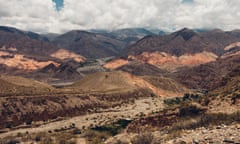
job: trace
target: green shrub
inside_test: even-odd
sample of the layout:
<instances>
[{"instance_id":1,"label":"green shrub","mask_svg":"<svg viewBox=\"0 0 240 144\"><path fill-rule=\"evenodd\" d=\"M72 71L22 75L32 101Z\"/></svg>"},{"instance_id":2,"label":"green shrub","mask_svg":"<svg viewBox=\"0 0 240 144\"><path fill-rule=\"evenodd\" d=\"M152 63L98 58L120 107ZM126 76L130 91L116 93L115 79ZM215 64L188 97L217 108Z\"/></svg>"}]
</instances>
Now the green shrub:
<instances>
[{"instance_id":1,"label":"green shrub","mask_svg":"<svg viewBox=\"0 0 240 144\"><path fill-rule=\"evenodd\" d=\"M176 105L181 103L181 100L179 99L174 98L172 99L164 99L163 103L164 101L164 105L165 104L169 106Z\"/></svg>"},{"instance_id":2,"label":"green shrub","mask_svg":"<svg viewBox=\"0 0 240 144\"><path fill-rule=\"evenodd\" d=\"M236 104L237 100L239 100L240 98L240 94L234 93L231 100L232 102L232 104Z\"/></svg>"},{"instance_id":3,"label":"green shrub","mask_svg":"<svg viewBox=\"0 0 240 144\"><path fill-rule=\"evenodd\" d=\"M31 125L32 124L32 120L30 119L26 121L26 125Z\"/></svg>"},{"instance_id":4,"label":"green shrub","mask_svg":"<svg viewBox=\"0 0 240 144\"><path fill-rule=\"evenodd\" d=\"M7 123L6 126L6 128L10 128L8 129L12 128L12 124L11 123Z\"/></svg>"},{"instance_id":5,"label":"green shrub","mask_svg":"<svg viewBox=\"0 0 240 144\"><path fill-rule=\"evenodd\" d=\"M100 132L106 132L110 134L112 136L116 135L117 134L123 129L127 127L127 126L131 121L132 120L127 120L122 119L118 120L118 121L108 125L102 126L98 126L94 128L92 128L92 130Z\"/></svg>"},{"instance_id":6,"label":"green shrub","mask_svg":"<svg viewBox=\"0 0 240 144\"><path fill-rule=\"evenodd\" d=\"M81 130L77 128L75 128L72 133L74 134L72 135L76 135L81 134Z\"/></svg>"},{"instance_id":7,"label":"green shrub","mask_svg":"<svg viewBox=\"0 0 240 144\"><path fill-rule=\"evenodd\" d=\"M200 114L204 112L205 111L201 108L195 105L189 104L191 105L188 104L186 105L184 105L180 107L179 111L179 115L180 117L191 116L195 116Z\"/></svg>"}]
</instances>

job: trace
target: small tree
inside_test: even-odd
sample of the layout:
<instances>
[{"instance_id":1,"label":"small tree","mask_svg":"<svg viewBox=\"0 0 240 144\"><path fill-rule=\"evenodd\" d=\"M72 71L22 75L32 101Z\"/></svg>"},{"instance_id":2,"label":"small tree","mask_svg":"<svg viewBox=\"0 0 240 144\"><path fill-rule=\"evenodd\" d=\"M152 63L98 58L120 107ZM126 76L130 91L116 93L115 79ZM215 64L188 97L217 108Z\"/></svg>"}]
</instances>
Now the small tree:
<instances>
[{"instance_id":1,"label":"small tree","mask_svg":"<svg viewBox=\"0 0 240 144\"><path fill-rule=\"evenodd\" d=\"M26 125L31 125L32 123L32 119L28 119L26 122Z\"/></svg>"}]
</instances>

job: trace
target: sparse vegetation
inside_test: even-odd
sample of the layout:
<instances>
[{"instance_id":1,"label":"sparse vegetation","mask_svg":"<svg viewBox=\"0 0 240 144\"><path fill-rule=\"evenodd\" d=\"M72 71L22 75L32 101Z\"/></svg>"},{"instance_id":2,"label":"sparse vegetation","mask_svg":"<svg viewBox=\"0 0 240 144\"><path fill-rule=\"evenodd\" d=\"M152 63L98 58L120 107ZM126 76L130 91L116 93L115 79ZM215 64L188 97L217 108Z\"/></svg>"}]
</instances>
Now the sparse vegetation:
<instances>
[{"instance_id":1,"label":"sparse vegetation","mask_svg":"<svg viewBox=\"0 0 240 144\"><path fill-rule=\"evenodd\" d=\"M184 117L189 116L189 117L199 115L199 114L204 113L205 109L201 108L195 104L196 105L192 104L183 104L179 109L179 115L180 117Z\"/></svg>"},{"instance_id":2,"label":"sparse vegetation","mask_svg":"<svg viewBox=\"0 0 240 144\"><path fill-rule=\"evenodd\" d=\"M111 136L109 133L105 132L101 132L92 130L89 130L85 132L84 137L86 137L88 141L88 144L102 144L105 140Z\"/></svg>"},{"instance_id":3,"label":"sparse vegetation","mask_svg":"<svg viewBox=\"0 0 240 144\"><path fill-rule=\"evenodd\" d=\"M131 141L132 144L153 144L153 138L154 138L152 134L148 132L144 132L146 133L141 133L134 137Z\"/></svg>"},{"instance_id":4,"label":"sparse vegetation","mask_svg":"<svg viewBox=\"0 0 240 144\"><path fill-rule=\"evenodd\" d=\"M100 132L106 132L110 134L112 136L116 135L117 134L123 129L127 127L127 125L132 121L128 120L121 119L119 120L118 121L113 123L109 125L100 126L93 128L92 129L92 130Z\"/></svg>"},{"instance_id":5,"label":"sparse vegetation","mask_svg":"<svg viewBox=\"0 0 240 144\"><path fill-rule=\"evenodd\" d=\"M240 100L240 93L234 93L231 99L232 104L236 104L237 101Z\"/></svg>"},{"instance_id":6,"label":"sparse vegetation","mask_svg":"<svg viewBox=\"0 0 240 144\"><path fill-rule=\"evenodd\" d=\"M82 131L80 129L76 128L73 130L73 135L77 135L82 133Z\"/></svg>"},{"instance_id":7,"label":"sparse vegetation","mask_svg":"<svg viewBox=\"0 0 240 144\"><path fill-rule=\"evenodd\" d=\"M172 132L185 129L194 129L200 127L204 127L216 125L225 124L231 124L232 122L236 122L240 123L240 111L230 114L220 113L215 113L203 114L199 116L191 117L186 117L180 118L176 124L173 124L172 128Z\"/></svg>"},{"instance_id":8,"label":"sparse vegetation","mask_svg":"<svg viewBox=\"0 0 240 144\"><path fill-rule=\"evenodd\" d=\"M191 94L187 93L182 97L178 97L166 99L164 99L164 104L166 104L168 106L174 106L179 105L185 102L197 102L201 100L202 98L203 100L203 95L197 94Z\"/></svg>"},{"instance_id":9,"label":"sparse vegetation","mask_svg":"<svg viewBox=\"0 0 240 144\"><path fill-rule=\"evenodd\" d=\"M53 143L53 139L49 136L44 137L41 141L40 144L52 144Z\"/></svg>"},{"instance_id":10,"label":"sparse vegetation","mask_svg":"<svg viewBox=\"0 0 240 144\"><path fill-rule=\"evenodd\" d=\"M32 119L30 119L26 121L26 125L31 125L32 123Z\"/></svg>"}]
</instances>

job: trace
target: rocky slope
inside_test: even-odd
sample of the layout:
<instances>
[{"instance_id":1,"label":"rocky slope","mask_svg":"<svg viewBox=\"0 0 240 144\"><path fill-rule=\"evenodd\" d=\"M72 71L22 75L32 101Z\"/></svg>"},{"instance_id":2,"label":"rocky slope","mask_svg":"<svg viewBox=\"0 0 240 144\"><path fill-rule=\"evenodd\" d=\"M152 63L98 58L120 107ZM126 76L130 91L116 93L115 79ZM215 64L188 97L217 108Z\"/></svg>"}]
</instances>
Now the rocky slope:
<instances>
[{"instance_id":1,"label":"rocky slope","mask_svg":"<svg viewBox=\"0 0 240 144\"><path fill-rule=\"evenodd\" d=\"M117 59L113 60L105 64L103 67L107 69L116 69L128 64L129 64L129 61L124 59Z\"/></svg>"},{"instance_id":2,"label":"rocky slope","mask_svg":"<svg viewBox=\"0 0 240 144\"><path fill-rule=\"evenodd\" d=\"M85 57L82 56L77 54L64 49L59 49L59 50L51 54L50 56L64 61L65 60L72 60L78 62L78 63L83 62L85 61Z\"/></svg>"},{"instance_id":3,"label":"rocky slope","mask_svg":"<svg viewBox=\"0 0 240 144\"><path fill-rule=\"evenodd\" d=\"M205 51L213 53L219 56L223 54L224 52L224 47L232 43L240 41L239 40L239 38L234 35L231 34L220 30L216 30L208 31L202 33L198 33L190 29L185 28L183 29L168 35L160 36L152 36L146 37L142 39L128 49L126 49L125 54L130 55L138 55L144 52L152 52L156 51L168 53L172 55L180 56L186 54L186 53L191 54L199 53Z\"/></svg>"},{"instance_id":4,"label":"rocky slope","mask_svg":"<svg viewBox=\"0 0 240 144\"><path fill-rule=\"evenodd\" d=\"M240 138L239 140L238 134L240 131L240 125L238 124L232 124L228 125L221 125L209 128L207 127L201 127L194 130L187 130L182 132L182 136L176 138L172 140L170 140L164 143L171 144L177 144L197 143L201 144L210 143L218 143L229 144L231 143L236 144L240 143Z\"/></svg>"},{"instance_id":5,"label":"rocky slope","mask_svg":"<svg viewBox=\"0 0 240 144\"><path fill-rule=\"evenodd\" d=\"M7 66L8 67L19 69L25 71L31 71L40 69L50 64L52 64L56 66L56 67L59 66L59 63L55 62L54 60L50 60L40 61L32 59L33 58L28 58L21 54L13 54L9 52L4 51L0 51L0 63Z\"/></svg>"},{"instance_id":6,"label":"rocky slope","mask_svg":"<svg viewBox=\"0 0 240 144\"><path fill-rule=\"evenodd\" d=\"M237 68L231 71L228 75L224 77L221 83L223 84L219 87L210 92L209 93L208 97L202 100L202 104L203 103L207 101L209 102L209 111L211 112L215 112L230 113L238 111L240 106L240 73L239 69L240 67L237 67Z\"/></svg>"},{"instance_id":7,"label":"rocky slope","mask_svg":"<svg viewBox=\"0 0 240 144\"><path fill-rule=\"evenodd\" d=\"M85 57L65 49L59 48L53 44L48 41L45 37L35 33L29 32L24 31L9 27L5 27L1 26L0 29L0 64L2 68L0 71L0 73L10 75L16 75L34 78L39 80L43 79L43 80L51 78L52 74L51 71L46 71L46 66L47 68L51 67L57 70L58 68L58 74L57 78L61 79L61 76L63 79L72 74L74 78L77 74L76 67L72 68L71 66L72 65L63 67L65 65L69 63L69 61L75 61L75 63L80 63L85 61ZM71 67L72 73L65 73L68 66L68 72Z\"/></svg>"},{"instance_id":8,"label":"rocky slope","mask_svg":"<svg viewBox=\"0 0 240 144\"><path fill-rule=\"evenodd\" d=\"M116 73L116 74L107 73L102 75L96 74L101 77L89 76L71 86L63 88L54 88L50 85L33 80L28 79L20 77L6 76L1 75L0 80L0 110L1 114L0 121L0 128L8 128L32 121L39 121L55 119L58 117L66 117L79 115L91 112L101 108L105 108L112 107L133 101L142 97L150 97L155 95L151 90L144 87L136 86L132 82L126 81L127 74ZM119 81L121 78L125 78L123 80ZM99 86L98 92L95 92ZM96 85L91 85L94 83ZM108 77L106 78L106 74ZM86 81L83 83L81 82Z\"/></svg>"},{"instance_id":9,"label":"rocky slope","mask_svg":"<svg viewBox=\"0 0 240 144\"><path fill-rule=\"evenodd\" d=\"M57 59L61 60L64 58L62 58L64 54L62 54L61 58L57 57L57 52L59 55L59 51L63 52L63 49L60 49L46 40L46 38L39 35L35 33L22 31L14 28L6 27L0 27L0 49L1 53L5 53L6 54L0 56L5 56L5 58L7 58L16 55L22 55L27 58L30 59L37 61L55 60ZM64 49L65 54L64 59L70 59L76 57L82 57L79 55L77 55L72 52L65 50Z\"/></svg>"},{"instance_id":10,"label":"rocky slope","mask_svg":"<svg viewBox=\"0 0 240 144\"><path fill-rule=\"evenodd\" d=\"M128 28L124 29L120 29L116 30L110 32L109 35L114 38L118 39L125 42L129 44L133 44L134 43L140 39L146 36L155 35L155 34L143 28Z\"/></svg>"},{"instance_id":11,"label":"rocky slope","mask_svg":"<svg viewBox=\"0 0 240 144\"><path fill-rule=\"evenodd\" d=\"M112 72L100 72L95 74L89 75L83 78L78 82L76 82L73 86L69 87L75 89L79 89L83 92L99 92L97 93L108 92L117 93L127 91L131 91L139 89L144 89L152 91L155 95L160 96L180 96L187 92L189 92L189 90L170 79L165 78L151 77L144 77L146 78L137 77L133 75L123 72L114 71Z\"/></svg>"},{"instance_id":12,"label":"rocky slope","mask_svg":"<svg viewBox=\"0 0 240 144\"><path fill-rule=\"evenodd\" d=\"M21 54L29 58L33 58L39 60L43 60L44 58L48 58L49 60L49 54L50 54L58 50L58 48L52 44L48 42L38 38L32 37L27 34L30 32L26 32L12 28L6 27L1 27L0 32L0 48L2 48L2 50L11 51L9 52Z\"/></svg>"},{"instance_id":13,"label":"rocky slope","mask_svg":"<svg viewBox=\"0 0 240 144\"><path fill-rule=\"evenodd\" d=\"M134 75L141 76L147 76L145 75L154 76L163 76L167 73L169 73L165 70L161 69L160 68L153 65L147 64L148 63L144 63L137 61L128 61L128 64L124 65L123 65L120 67L116 69L119 70L124 71L130 73Z\"/></svg>"},{"instance_id":14,"label":"rocky slope","mask_svg":"<svg viewBox=\"0 0 240 144\"><path fill-rule=\"evenodd\" d=\"M89 113L97 112L99 110L118 106L125 103L128 103L142 97L149 97L153 94L145 90L134 91L130 92L114 94L58 94L50 95L50 94L34 96L33 95L25 96L0 97L0 109L1 113L0 122L0 129L8 128L12 128L16 126L32 123L46 121L56 119L60 119L63 117L68 117L77 116Z\"/></svg>"},{"instance_id":15,"label":"rocky slope","mask_svg":"<svg viewBox=\"0 0 240 144\"><path fill-rule=\"evenodd\" d=\"M82 74L77 71L78 66L79 68L79 63L75 61L71 60L70 61L66 61L62 62L59 66L56 67L55 65L51 64L48 65L37 71L30 73L24 76L40 80L40 81L51 82L49 83L57 81L63 82L68 81L75 81L79 80L82 76Z\"/></svg>"},{"instance_id":16,"label":"rocky slope","mask_svg":"<svg viewBox=\"0 0 240 144\"><path fill-rule=\"evenodd\" d=\"M127 57L129 58L127 59L141 61L139 62L150 64L159 67L159 68L171 71L175 70L180 67L188 66L190 67L195 66L206 63L214 61L218 58L217 57L215 54L207 52L204 51L204 52L193 54L185 54L178 57L177 56L162 52L154 52L150 53L148 52L144 52L141 54L136 56L130 55Z\"/></svg>"},{"instance_id":17,"label":"rocky slope","mask_svg":"<svg viewBox=\"0 0 240 144\"><path fill-rule=\"evenodd\" d=\"M105 108L114 106L129 102L142 97L167 96L181 96L184 92L188 92L189 90L169 79L165 81L165 78L144 77L144 78L134 76L124 72L101 72L83 77L80 81L75 83L72 85L63 87L58 89L43 83L19 77L0 76L0 85L1 94L0 101L0 110L2 114L0 126L2 128L16 126L25 122L54 119L61 116L63 117L74 116L84 114L87 112L101 108Z\"/></svg>"},{"instance_id":18,"label":"rocky slope","mask_svg":"<svg viewBox=\"0 0 240 144\"><path fill-rule=\"evenodd\" d=\"M116 39L100 34L92 33L84 31L75 30L66 33L57 37L53 42L55 44L60 47L66 48L67 49L84 56L84 57L91 58L100 58L118 55L119 51L124 48L126 43Z\"/></svg>"},{"instance_id":19,"label":"rocky slope","mask_svg":"<svg viewBox=\"0 0 240 144\"><path fill-rule=\"evenodd\" d=\"M174 74L177 80L183 84L190 88L199 89L205 89L212 90L219 87L219 86L223 86L225 85L224 78L228 76L228 74L235 70L239 67L240 57L240 55L234 55L236 56L232 56L224 58L218 59L217 61L201 65L196 67L183 69L180 70Z\"/></svg>"},{"instance_id":20,"label":"rocky slope","mask_svg":"<svg viewBox=\"0 0 240 144\"><path fill-rule=\"evenodd\" d=\"M224 59L220 59L215 62L201 65L211 67L211 71L204 68L205 71L199 69L200 66L192 69L197 69L194 73L184 72L190 75L198 72L203 74L205 73L204 77L210 74L214 80L208 79L207 80L206 86L214 86L202 95L186 95L181 99L177 98L171 99L165 99L165 109L161 111L157 111L149 115L138 119L129 124L126 130L122 133L110 139L105 143L116 143L121 141L126 143L133 142L136 138L140 141L146 140L158 143L177 144L200 143L198 144L213 143L223 143L225 144L232 143L236 144L240 142L238 135L240 129L239 124L240 93L239 89L240 85L239 56L235 55L236 56L230 56ZM185 77L187 78L181 81L187 81L187 79L191 79L193 77ZM201 79L195 80L197 83ZM219 83L216 83L215 79L217 79ZM218 73L213 76L212 73Z\"/></svg>"},{"instance_id":21,"label":"rocky slope","mask_svg":"<svg viewBox=\"0 0 240 144\"><path fill-rule=\"evenodd\" d=\"M179 68L184 67L192 67L211 62L216 61L216 59L222 57L222 58L239 54L239 49L238 44L240 40L238 36L230 32L226 32L219 30L215 30L207 31L199 33L190 29L185 28L176 32L167 35L159 36L149 36L145 37L129 47L130 48L125 49L122 54L125 58L125 60L135 60L157 66L163 69L170 71L175 71ZM115 60L110 63L107 68L112 69L116 68L118 62ZM119 65L123 67L123 64Z\"/></svg>"},{"instance_id":22,"label":"rocky slope","mask_svg":"<svg viewBox=\"0 0 240 144\"><path fill-rule=\"evenodd\" d=\"M0 95L3 96L20 95L25 95L38 94L42 94L54 92L55 90L53 87L47 84L43 83L37 81L24 78L20 77L12 76L0 75Z\"/></svg>"},{"instance_id":23,"label":"rocky slope","mask_svg":"<svg viewBox=\"0 0 240 144\"><path fill-rule=\"evenodd\" d=\"M127 59L116 59L105 64L104 67L108 69L116 69L128 64L129 64L129 61L137 61L144 64L148 64L156 66L162 69L164 69L170 71L174 71L178 68L187 66L190 67L197 66L201 64L203 64L214 61L219 57L213 53L207 52L204 51L204 52L193 54L185 54L178 57L174 55L169 54L164 52L159 52L155 51L157 52L143 52L142 54L138 55L129 55Z\"/></svg>"}]
</instances>

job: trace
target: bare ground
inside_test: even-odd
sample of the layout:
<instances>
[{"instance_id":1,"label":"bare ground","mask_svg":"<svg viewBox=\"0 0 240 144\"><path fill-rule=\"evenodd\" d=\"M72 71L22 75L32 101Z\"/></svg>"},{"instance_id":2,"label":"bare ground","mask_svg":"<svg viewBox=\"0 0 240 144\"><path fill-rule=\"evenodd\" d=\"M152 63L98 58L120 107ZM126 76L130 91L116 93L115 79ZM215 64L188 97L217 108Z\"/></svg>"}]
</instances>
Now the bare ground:
<instances>
[{"instance_id":1,"label":"bare ground","mask_svg":"<svg viewBox=\"0 0 240 144\"><path fill-rule=\"evenodd\" d=\"M92 127L97 125L98 126L113 122L119 119L134 119L139 117L145 115L152 113L156 111L159 111L163 109L163 98L155 97L152 97L148 98L141 98L143 99L136 100L134 104L124 104L120 106L113 108L106 109L102 109L100 112L83 115L82 116L78 116L59 121L49 123L41 125L41 126L33 128L26 128L14 130L9 130L8 132L2 133L0 134L0 138L3 138L9 136L14 136L18 134L19 133L24 133L28 132L29 134L34 133L52 131L66 127L68 127L72 124L75 124L76 127L80 129Z\"/></svg>"}]
</instances>

